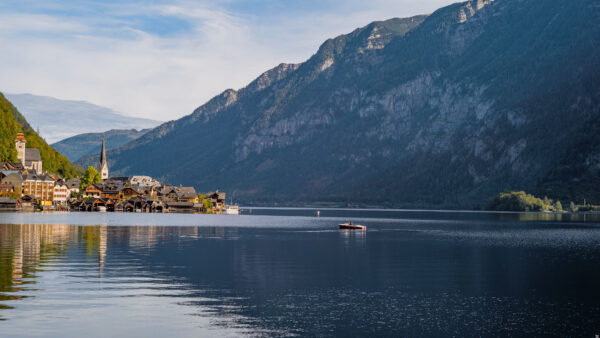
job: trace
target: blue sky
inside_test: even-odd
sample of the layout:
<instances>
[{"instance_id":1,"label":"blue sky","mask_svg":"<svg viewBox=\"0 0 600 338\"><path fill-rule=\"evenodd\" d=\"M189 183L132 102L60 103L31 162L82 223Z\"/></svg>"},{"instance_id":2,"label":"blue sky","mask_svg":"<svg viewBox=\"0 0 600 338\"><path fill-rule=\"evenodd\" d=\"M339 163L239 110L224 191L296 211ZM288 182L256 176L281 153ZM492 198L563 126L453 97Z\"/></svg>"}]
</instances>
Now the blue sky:
<instances>
[{"instance_id":1,"label":"blue sky","mask_svg":"<svg viewBox=\"0 0 600 338\"><path fill-rule=\"evenodd\" d=\"M313 54L324 40L351 31L372 21L428 13L456 1L438 0L317 0L295 1L290 0L144 1L116 0L84 1L0 0L0 43L3 47L0 53L0 91L11 93L29 93L65 99L84 100L112 108L130 115L165 120L179 118L227 88L241 88L263 72L282 62L302 62Z\"/></svg>"}]
</instances>

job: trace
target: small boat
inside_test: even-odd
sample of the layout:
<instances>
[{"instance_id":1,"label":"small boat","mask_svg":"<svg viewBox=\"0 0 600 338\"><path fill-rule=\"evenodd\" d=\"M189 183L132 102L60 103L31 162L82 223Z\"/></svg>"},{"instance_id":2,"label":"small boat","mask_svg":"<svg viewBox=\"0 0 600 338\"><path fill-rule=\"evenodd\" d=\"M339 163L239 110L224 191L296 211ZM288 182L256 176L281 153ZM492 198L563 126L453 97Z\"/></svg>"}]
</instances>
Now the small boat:
<instances>
[{"instance_id":1,"label":"small boat","mask_svg":"<svg viewBox=\"0 0 600 338\"><path fill-rule=\"evenodd\" d=\"M240 210L238 205L229 205L225 207L225 214L230 215L238 215L240 214Z\"/></svg>"},{"instance_id":2,"label":"small boat","mask_svg":"<svg viewBox=\"0 0 600 338\"><path fill-rule=\"evenodd\" d=\"M98 206L97 208L98 212L106 212L107 210L108 209L104 206Z\"/></svg>"},{"instance_id":3,"label":"small boat","mask_svg":"<svg viewBox=\"0 0 600 338\"><path fill-rule=\"evenodd\" d=\"M367 228L366 226L362 225L355 224L352 222L349 222L345 223L339 224L339 228L343 230L366 230Z\"/></svg>"}]
</instances>

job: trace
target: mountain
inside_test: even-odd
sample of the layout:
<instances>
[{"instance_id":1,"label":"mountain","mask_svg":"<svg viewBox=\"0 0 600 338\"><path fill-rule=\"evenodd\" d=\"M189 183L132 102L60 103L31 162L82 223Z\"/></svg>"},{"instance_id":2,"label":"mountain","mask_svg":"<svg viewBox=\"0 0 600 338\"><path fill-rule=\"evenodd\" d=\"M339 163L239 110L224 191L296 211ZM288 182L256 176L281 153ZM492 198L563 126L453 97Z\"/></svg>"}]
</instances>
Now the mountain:
<instances>
[{"instance_id":1,"label":"mountain","mask_svg":"<svg viewBox=\"0 0 600 338\"><path fill-rule=\"evenodd\" d=\"M53 144L52 147L71 160L75 162L85 155L95 154L100 152L102 141L102 137L103 133L85 133L68 138ZM106 148L108 150L114 149L140 137L151 129L145 129L141 130L131 129L123 130L113 129L104 133Z\"/></svg>"},{"instance_id":2,"label":"mountain","mask_svg":"<svg viewBox=\"0 0 600 338\"><path fill-rule=\"evenodd\" d=\"M27 148L38 148L43 162L43 169L51 173L57 173L66 178L70 178L81 172L81 168L79 168L70 163L68 159L52 148L33 130L25 118L5 97L1 92L0 95L0 133L0 161L18 162L14 140L18 132L23 132L27 141Z\"/></svg>"},{"instance_id":3,"label":"mountain","mask_svg":"<svg viewBox=\"0 0 600 338\"><path fill-rule=\"evenodd\" d=\"M6 94L7 98L15 105L48 142L53 143L78 134L99 132L103 130L118 129L137 129L152 128L157 126L162 122L149 119L129 117L124 115L109 108L99 106L83 101L58 100L54 98L29 94Z\"/></svg>"},{"instance_id":4,"label":"mountain","mask_svg":"<svg viewBox=\"0 0 600 338\"><path fill-rule=\"evenodd\" d=\"M585 195L588 201L600 203L600 132L600 24L600 0L475 0L443 7L430 15L372 23L349 34L327 40L311 58L302 64L282 64L270 70L241 90L226 90L184 118L162 124L145 135L107 154L113 174L148 174L171 183L193 185L201 191L220 189L230 192L239 202L274 204L324 203L416 207L470 207L485 203L490 196L508 189L524 190L568 201Z\"/></svg>"}]
</instances>

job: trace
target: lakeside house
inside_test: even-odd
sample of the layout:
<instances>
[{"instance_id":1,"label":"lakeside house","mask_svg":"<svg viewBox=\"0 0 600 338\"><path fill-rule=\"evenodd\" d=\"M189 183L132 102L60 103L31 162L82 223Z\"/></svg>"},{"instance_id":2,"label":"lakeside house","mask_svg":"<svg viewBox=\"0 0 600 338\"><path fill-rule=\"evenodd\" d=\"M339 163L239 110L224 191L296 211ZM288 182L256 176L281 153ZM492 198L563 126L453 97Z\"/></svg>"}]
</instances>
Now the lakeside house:
<instances>
[{"instance_id":1,"label":"lakeside house","mask_svg":"<svg viewBox=\"0 0 600 338\"><path fill-rule=\"evenodd\" d=\"M66 205L70 198L70 191L68 186L64 181L62 182L56 182L54 186L53 199L53 204L56 205Z\"/></svg>"},{"instance_id":2,"label":"lakeside house","mask_svg":"<svg viewBox=\"0 0 600 338\"><path fill-rule=\"evenodd\" d=\"M66 180L65 183L69 189L70 194L77 194L80 192L81 180L78 178L71 178L73 179Z\"/></svg>"},{"instance_id":3,"label":"lakeside house","mask_svg":"<svg viewBox=\"0 0 600 338\"><path fill-rule=\"evenodd\" d=\"M102 190L97 186L99 185L90 185L86 187L85 187L82 192L82 196L84 199L95 198L100 198L102 193Z\"/></svg>"},{"instance_id":4,"label":"lakeside house","mask_svg":"<svg viewBox=\"0 0 600 338\"><path fill-rule=\"evenodd\" d=\"M42 201L45 204L51 204L53 201L55 181L52 177L46 174L37 175L35 174L29 174L13 173L3 178L0 184L8 185L12 185L14 192L18 192L18 193L31 196L38 200Z\"/></svg>"},{"instance_id":5,"label":"lakeside house","mask_svg":"<svg viewBox=\"0 0 600 338\"><path fill-rule=\"evenodd\" d=\"M217 210L221 210L225 207L226 201L226 193L224 192L219 192L218 190L214 192L210 192L206 194L206 198L210 200L213 205Z\"/></svg>"},{"instance_id":6,"label":"lakeside house","mask_svg":"<svg viewBox=\"0 0 600 338\"><path fill-rule=\"evenodd\" d=\"M18 210L20 206L20 202L17 200L9 198L1 197L0 198L0 211L16 211Z\"/></svg>"}]
</instances>

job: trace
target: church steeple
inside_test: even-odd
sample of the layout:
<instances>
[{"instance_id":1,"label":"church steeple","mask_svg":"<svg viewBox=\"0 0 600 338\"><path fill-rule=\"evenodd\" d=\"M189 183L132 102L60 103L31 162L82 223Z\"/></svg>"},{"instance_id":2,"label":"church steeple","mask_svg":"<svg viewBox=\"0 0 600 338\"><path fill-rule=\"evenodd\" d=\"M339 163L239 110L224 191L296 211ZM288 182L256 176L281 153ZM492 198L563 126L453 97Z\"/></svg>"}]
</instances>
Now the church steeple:
<instances>
[{"instance_id":1,"label":"church steeple","mask_svg":"<svg viewBox=\"0 0 600 338\"><path fill-rule=\"evenodd\" d=\"M105 141L104 136L104 132L102 135L102 145L100 161L99 166L99 171L101 175L102 180L105 180L109 178L108 167L106 157Z\"/></svg>"}]
</instances>

